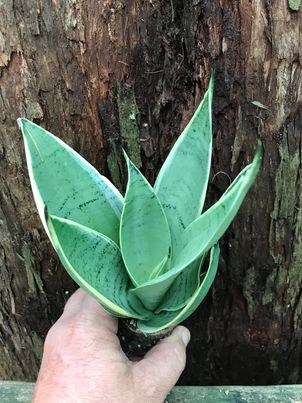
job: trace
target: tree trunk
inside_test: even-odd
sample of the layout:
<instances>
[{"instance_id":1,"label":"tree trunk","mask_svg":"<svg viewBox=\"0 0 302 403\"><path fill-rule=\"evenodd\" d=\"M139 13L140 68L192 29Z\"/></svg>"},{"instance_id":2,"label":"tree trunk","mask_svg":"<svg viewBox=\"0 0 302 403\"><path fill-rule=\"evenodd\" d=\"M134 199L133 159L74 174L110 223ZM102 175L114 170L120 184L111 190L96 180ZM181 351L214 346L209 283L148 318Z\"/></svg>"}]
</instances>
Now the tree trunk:
<instances>
[{"instance_id":1,"label":"tree trunk","mask_svg":"<svg viewBox=\"0 0 302 403\"><path fill-rule=\"evenodd\" d=\"M232 225L221 242L222 254L218 276L207 299L186 323L192 333L187 366L180 382L184 384L269 384L301 382L302 300L302 204L300 179L301 161L302 96L301 43L302 12L293 10L299 1L157 0L72 0L44 1L0 0L0 182L0 379L34 379L38 370L44 336L61 311L66 299L75 287L60 265L43 230L34 205L27 173L21 135L16 124L16 117L26 116L59 136L123 189L125 185L125 172L120 147L121 143L152 183L169 150L201 99L208 82L211 70L215 71L213 163L208 193L208 206L217 199L236 175L252 158L257 138L262 138L265 152L262 171ZM136 119L128 120L130 113Z\"/></svg>"}]
</instances>

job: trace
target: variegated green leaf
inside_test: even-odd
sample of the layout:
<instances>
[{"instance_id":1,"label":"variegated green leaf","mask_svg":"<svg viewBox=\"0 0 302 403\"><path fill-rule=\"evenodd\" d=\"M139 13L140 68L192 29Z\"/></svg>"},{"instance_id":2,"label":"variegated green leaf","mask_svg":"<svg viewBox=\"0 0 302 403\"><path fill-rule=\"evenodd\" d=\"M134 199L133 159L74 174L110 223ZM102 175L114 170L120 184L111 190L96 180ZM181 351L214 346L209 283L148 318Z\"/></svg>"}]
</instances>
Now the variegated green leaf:
<instances>
[{"instance_id":1,"label":"variegated green leaf","mask_svg":"<svg viewBox=\"0 0 302 403\"><path fill-rule=\"evenodd\" d=\"M158 313L162 311L175 311L179 310L184 307L198 288L206 273L201 273L205 255L201 257L197 259L193 262L184 270L180 273L174 281L172 285L165 294L165 295L160 305L155 312Z\"/></svg>"},{"instance_id":2,"label":"variegated green leaf","mask_svg":"<svg viewBox=\"0 0 302 403\"><path fill-rule=\"evenodd\" d=\"M171 244L170 233L164 211L159 201L152 188L144 177L127 157L128 173L129 178L125 198L120 227L120 242L123 259L129 275L134 285L138 285L147 281L160 269L162 271L162 263L167 261L170 254Z\"/></svg>"},{"instance_id":3,"label":"variegated green leaf","mask_svg":"<svg viewBox=\"0 0 302 403\"><path fill-rule=\"evenodd\" d=\"M133 297L129 292L130 281L126 272L118 246L108 237L73 221L61 218L51 215L46 215L46 221L49 229L50 239L62 263L67 271L74 280L108 310L118 316L144 319L150 317L150 313L144 308L138 299Z\"/></svg>"},{"instance_id":4,"label":"variegated green leaf","mask_svg":"<svg viewBox=\"0 0 302 403\"><path fill-rule=\"evenodd\" d=\"M151 273L149 277L150 281L151 280L157 277L162 274L166 267L167 267L168 257L169 256L165 256L161 262L157 265Z\"/></svg>"},{"instance_id":5,"label":"variegated green leaf","mask_svg":"<svg viewBox=\"0 0 302 403\"><path fill-rule=\"evenodd\" d=\"M119 222L124 200L118 191L106 178L102 176L84 159L71 148L58 138L42 128L26 119L22 118L18 120L24 137L26 156L32 189L41 219L47 232L48 230L44 218L44 208L46 204L51 214L70 219L102 233L118 243L119 239Z\"/></svg>"},{"instance_id":6,"label":"variegated green leaf","mask_svg":"<svg viewBox=\"0 0 302 403\"><path fill-rule=\"evenodd\" d=\"M162 275L132 290L133 293L139 297L147 308L153 310L157 308L162 301L163 297L179 274L195 260L200 256L204 255L219 239L224 233L234 218L242 203L246 194L253 183L260 168L262 157L262 147L260 142L253 162L242 171L222 196L219 201L192 223L182 234L179 244L180 246L173 258L170 270Z\"/></svg>"},{"instance_id":7,"label":"variegated green leaf","mask_svg":"<svg viewBox=\"0 0 302 403\"><path fill-rule=\"evenodd\" d=\"M235 216L260 167L263 151L259 144L254 161L239 174L217 203L200 216L203 208L210 168L212 141L212 126L211 107L213 92L213 77L210 84L202 102L172 149L160 172L153 189L145 178L126 156L129 178L125 198L125 202L116 188L79 155L62 141L42 128L23 118L18 120L24 137L27 162L34 196L42 222L53 245L67 271L79 285L85 289L113 315L137 319L138 329L146 333L151 333L175 326L189 316L203 300L213 282L217 269L219 254L218 240L224 233ZM211 249L208 271L201 274L203 260Z\"/></svg>"},{"instance_id":8,"label":"variegated green leaf","mask_svg":"<svg viewBox=\"0 0 302 403\"><path fill-rule=\"evenodd\" d=\"M170 228L172 241L172 251L176 248L177 242L181 234L187 226L199 216L203 208L207 186L210 169L212 146L212 112L213 78L211 78L209 87L202 101L188 124L176 142L164 163L155 182L154 189L160 200L164 208Z\"/></svg>"},{"instance_id":9,"label":"variegated green leaf","mask_svg":"<svg viewBox=\"0 0 302 403\"><path fill-rule=\"evenodd\" d=\"M138 327L142 332L147 333L152 333L160 331L166 328L173 327L183 321L193 313L203 300L207 294L213 282L217 272L218 263L219 259L219 248L218 244L212 247L210 258L209 267L205 276L200 286L196 291L191 298L184 307L178 311L168 311L162 312L154 316L152 319L144 321L138 321Z\"/></svg>"},{"instance_id":10,"label":"variegated green leaf","mask_svg":"<svg viewBox=\"0 0 302 403\"><path fill-rule=\"evenodd\" d=\"M220 238L225 232L237 213L249 189L253 183L257 175L261 165L262 155L262 147L260 142L253 162L241 172L219 200L201 216L192 223L183 233L180 242L181 247L173 262L176 271L185 266L196 259L196 257L207 252Z\"/></svg>"}]
</instances>

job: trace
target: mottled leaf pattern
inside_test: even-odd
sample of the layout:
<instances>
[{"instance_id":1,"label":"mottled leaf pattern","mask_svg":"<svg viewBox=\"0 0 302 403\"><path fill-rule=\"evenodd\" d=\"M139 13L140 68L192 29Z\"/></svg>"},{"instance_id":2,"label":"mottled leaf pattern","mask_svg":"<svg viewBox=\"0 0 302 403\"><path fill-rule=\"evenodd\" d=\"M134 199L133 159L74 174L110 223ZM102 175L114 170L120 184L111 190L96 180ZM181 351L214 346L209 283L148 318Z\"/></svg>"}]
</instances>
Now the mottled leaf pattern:
<instances>
[{"instance_id":1,"label":"mottled leaf pattern","mask_svg":"<svg viewBox=\"0 0 302 403\"><path fill-rule=\"evenodd\" d=\"M118 243L118 237L120 217L123 205L123 198L115 187L93 167L70 147L53 135L42 128L23 118L18 121L24 137L27 162L30 175L32 189L42 222L45 227L44 214L44 206L47 206L49 213L65 218L70 219L102 233Z\"/></svg>"},{"instance_id":2,"label":"mottled leaf pattern","mask_svg":"<svg viewBox=\"0 0 302 403\"><path fill-rule=\"evenodd\" d=\"M141 318L150 317L151 313L147 312L139 301L129 294L130 281L124 267L120 251L117 245L107 237L93 230L69 220L49 215L46 219L50 234L50 238L57 253L61 261L65 268L74 280L83 288L94 297L107 309L119 316L126 317Z\"/></svg>"},{"instance_id":3,"label":"mottled leaf pattern","mask_svg":"<svg viewBox=\"0 0 302 403\"><path fill-rule=\"evenodd\" d=\"M138 320L138 328L142 331L146 333L150 333L157 332L166 328L173 327L183 321L193 313L203 300L207 294L213 282L217 272L218 263L219 259L219 248L218 243L212 247L210 258L209 267L205 276L201 284L194 294L184 307L178 311L164 311L160 313L149 320L143 321Z\"/></svg>"},{"instance_id":4,"label":"mottled leaf pattern","mask_svg":"<svg viewBox=\"0 0 302 403\"><path fill-rule=\"evenodd\" d=\"M173 270L177 271L181 270L194 260L200 255L205 253L217 242L227 229L238 211L243 201L246 194L253 183L260 168L262 157L262 147L259 143L254 161L238 175L233 184L230 185L230 189L226 191L217 203L216 203L189 226L183 233L180 242L179 254L174 257L173 266Z\"/></svg>"},{"instance_id":5,"label":"mottled leaf pattern","mask_svg":"<svg viewBox=\"0 0 302 403\"><path fill-rule=\"evenodd\" d=\"M28 169L34 196L44 227L62 263L73 279L113 315L137 320L138 329L146 333L151 333L175 326L189 316L200 304L208 292L217 272L219 253L218 241L233 220L260 168L262 157L262 148L260 143L254 159L236 178L218 201L200 216L203 208L209 175L212 149L212 114L213 78L209 86L202 102L175 144L161 169L153 189L145 178L125 154L128 168L128 184L124 200L116 188L79 155L62 141L37 125L23 118L18 120L24 139ZM205 256L210 255L207 271L203 272Z\"/></svg>"},{"instance_id":6,"label":"mottled leaf pattern","mask_svg":"<svg viewBox=\"0 0 302 403\"><path fill-rule=\"evenodd\" d=\"M158 313L164 310L171 311L176 311L184 307L188 301L196 291L204 277L205 273L200 274L203 268L204 256L200 257L193 262L183 271L177 276L172 285L165 294L162 302L155 312Z\"/></svg>"},{"instance_id":7,"label":"mottled leaf pattern","mask_svg":"<svg viewBox=\"0 0 302 403\"><path fill-rule=\"evenodd\" d=\"M152 188L147 181L131 161L127 157L128 172L129 178L124 203L120 226L120 242L122 255L128 272L132 281L135 286L143 283L149 280L155 269L169 256L171 247L171 241L169 227L162 207Z\"/></svg>"},{"instance_id":8,"label":"mottled leaf pattern","mask_svg":"<svg viewBox=\"0 0 302 403\"><path fill-rule=\"evenodd\" d=\"M152 279L157 277L161 274L162 274L166 267L167 267L167 263L169 259L168 260L168 256L165 256L159 264L154 268L149 277L149 280L153 280Z\"/></svg>"},{"instance_id":9,"label":"mottled leaf pattern","mask_svg":"<svg viewBox=\"0 0 302 403\"><path fill-rule=\"evenodd\" d=\"M251 164L242 171L230 186L230 191L228 188L219 201L192 223L183 233L180 240L178 252L173 258L170 270L162 275L132 290L132 292L144 301L144 305L149 309L156 309L163 300L165 294L179 274L189 266L193 261L207 252L219 239L224 233L232 221L240 207L248 190L253 183L260 167L262 156L262 147L259 143L256 155L252 164Z\"/></svg>"},{"instance_id":10,"label":"mottled leaf pattern","mask_svg":"<svg viewBox=\"0 0 302 403\"><path fill-rule=\"evenodd\" d=\"M173 254L180 236L187 226L201 214L204 203L210 169L212 146L212 121L211 110L213 90L213 78L212 78L208 89L202 101L188 124L176 142L161 169L155 183L154 189L160 200L163 205L168 221L171 233Z\"/></svg>"}]
</instances>

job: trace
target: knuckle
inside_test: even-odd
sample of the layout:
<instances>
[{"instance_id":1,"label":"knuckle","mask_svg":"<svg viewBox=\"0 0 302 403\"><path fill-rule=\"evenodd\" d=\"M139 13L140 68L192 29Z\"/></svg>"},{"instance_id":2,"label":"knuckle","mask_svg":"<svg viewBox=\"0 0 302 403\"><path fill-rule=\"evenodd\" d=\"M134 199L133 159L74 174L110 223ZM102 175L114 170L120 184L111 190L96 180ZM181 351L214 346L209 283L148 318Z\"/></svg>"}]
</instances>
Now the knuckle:
<instances>
[{"instance_id":1,"label":"knuckle","mask_svg":"<svg viewBox=\"0 0 302 403\"><path fill-rule=\"evenodd\" d=\"M184 369L186 361L186 350L185 350L183 342L179 340L172 342L169 349L166 349L166 358L165 356L166 361L169 361L174 363L177 368L177 369L182 370Z\"/></svg>"},{"instance_id":2,"label":"knuckle","mask_svg":"<svg viewBox=\"0 0 302 403\"><path fill-rule=\"evenodd\" d=\"M66 344L71 347L74 343L78 344L82 337L85 332L85 320L82 315L78 315L70 319L67 320L62 317L51 327L47 334L45 341L45 347L50 347L57 346L58 344L62 345Z\"/></svg>"},{"instance_id":3,"label":"knuckle","mask_svg":"<svg viewBox=\"0 0 302 403\"><path fill-rule=\"evenodd\" d=\"M59 338L62 330L60 325L59 325L57 321L49 330L46 336L45 343L47 343L55 341Z\"/></svg>"}]
</instances>

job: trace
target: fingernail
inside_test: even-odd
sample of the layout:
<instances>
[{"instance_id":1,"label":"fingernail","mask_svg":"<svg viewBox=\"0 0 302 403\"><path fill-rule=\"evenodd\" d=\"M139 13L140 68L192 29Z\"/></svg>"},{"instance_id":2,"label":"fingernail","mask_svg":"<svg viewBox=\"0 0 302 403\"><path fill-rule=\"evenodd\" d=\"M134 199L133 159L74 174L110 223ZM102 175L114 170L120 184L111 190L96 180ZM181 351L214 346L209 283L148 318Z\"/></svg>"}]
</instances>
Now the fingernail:
<instances>
[{"instance_id":1,"label":"fingernail","mask_svg":"<svg viewBox=\"0 0 302 403\"><path fill-rule=\"evenodd\" d=\"M188 329L187 328L183 328L181 337L185 345L186 346L187 346L191 338L191 335Z\"/></svg>"},{"instance_id":2,"label":"fingernail","mask_svg":"<svg viewBox=\"0 0 302 403\"><path fill-rule=\"evenodd\" d=\"M191 338L191 336L190 331L185 327L181 326L179 327L178 327L174 330L173 335L180 337L184 344L187 346Z\"/></svg>"}]
</instances>

